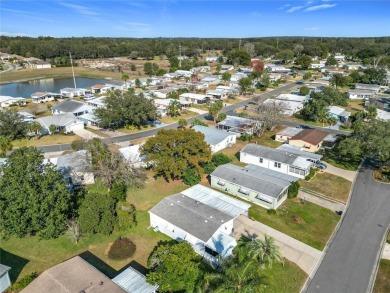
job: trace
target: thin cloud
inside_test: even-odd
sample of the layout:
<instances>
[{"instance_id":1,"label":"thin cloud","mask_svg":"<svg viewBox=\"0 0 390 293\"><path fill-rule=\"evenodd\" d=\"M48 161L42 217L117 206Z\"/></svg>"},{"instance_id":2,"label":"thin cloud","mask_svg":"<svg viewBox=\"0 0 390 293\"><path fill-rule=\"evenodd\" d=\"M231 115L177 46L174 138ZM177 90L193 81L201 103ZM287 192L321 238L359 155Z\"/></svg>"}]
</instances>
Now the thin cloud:
<instances>
[{"instance_id":1,"label":"thin cloud","mask_svg":"<svg viewBox=\"0 0 390 293\"><path fill-rule=\"evenodd\" d=\"M305 11L306 12L310 12L320 10L332 8L336 6L338 4L320 4L322 5L318 5L306 8Z\"/></svg>"},{"instance_id":2,"label":"thin cloud","mask_svg":"<svg viewBox=\"0 0 390 293\"><path fill-rule=\"evenodd\" d=\"M291 6L290 4L284 4L284 5L278 8L278 9L283 10Z\"/></svg>"},{"instance_id":3,"label":"thin cloud","mask_svg":"<svg viewBox=\"0 0 390 293\"><path fill-rule=\"evenodd\" d=\"M59 4L65 7L71 8L73 10L80 14L87 16L97 16L98 14L97 12L92 9L88 8L88 7L76 4L60 2Z\"/></svg>"},{"instance_id":4,"label":"thin cloud","mask_svg":"<svg viewBox=\"0 0 390 293\"><path fill-rule=\"evenodd\" d=\"M305 7L303 6L295 6L293 7L292 7L286 11L289 13L291 13L302 9L303 8Z\"/></svg>"},{"instance_id":5,"label":"thin cloud","mask_svg":"<svg viewBox=\"0 0 390 293\"><path fill-rule=\"evenodd\" d=\"M304 29L306 30L304 31L315 31L320 30L320 27L309 27Z\"/></svg>"},{"instance_id":6,"label":"thin cloud","mask_svg":"<svg viewBox=\"0 0 390 293\"><path fill-rule=\"evenodd\" d=\"M4 32L0 32L0 35L3 36L8 36L12 37L19 36L34 37L37 37L26 33L17 32L19 33Z\"/></svg>"}]
</instances>

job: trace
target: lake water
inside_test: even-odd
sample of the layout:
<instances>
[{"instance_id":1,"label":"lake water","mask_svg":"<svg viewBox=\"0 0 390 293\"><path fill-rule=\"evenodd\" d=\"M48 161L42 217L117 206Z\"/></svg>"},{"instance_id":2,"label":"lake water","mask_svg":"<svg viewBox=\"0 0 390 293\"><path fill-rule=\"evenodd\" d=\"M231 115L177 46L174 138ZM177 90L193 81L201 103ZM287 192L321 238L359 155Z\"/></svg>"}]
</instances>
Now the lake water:
<instances>
[{"instance_id":1,"label":"lake water","mask_svg":"<svg viewBox=\"0 0 390 293\"><path fill-rule=\"evenodd\" d=\"M53 78L34 80L23 82L12 83L3 85L0 85L0 95L5 96L19 97L30 98L32 93L39 92L48 92L59 93L61 88L62 89L67 87L74 88L74 82L72 77L68 78ZM99 79L80 77L76 77L76 82L77 88L88 88L96 84L105 84L107 83L120 85L124 83L118 80L104 79Z\"/></svg>"}]
</instances>

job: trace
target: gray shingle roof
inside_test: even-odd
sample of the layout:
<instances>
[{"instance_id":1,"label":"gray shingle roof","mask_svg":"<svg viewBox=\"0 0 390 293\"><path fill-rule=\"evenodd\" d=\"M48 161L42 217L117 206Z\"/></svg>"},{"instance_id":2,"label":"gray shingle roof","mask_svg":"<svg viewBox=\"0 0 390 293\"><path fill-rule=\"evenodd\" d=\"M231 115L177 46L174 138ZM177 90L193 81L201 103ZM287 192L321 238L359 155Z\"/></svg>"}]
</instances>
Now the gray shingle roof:
<instances>
[{"instance_id":1,"label":"gray shingle roof","mask_svg":"<svg viewBox=\"0 0 390 293\"><path fill-rule=\"evenodd\" d=\"M276 149L284 151L295 154L299 156L316 160L320 160L322 157L322 155L320 155L313 153L302 151L299 147L292 145L284 144L280 146L276 148Z\"/></svg>"},{"instance_id":2,"label":"gray shingle roof","mask_svg":"<svg viewBox=\"0 0 390 293\"><path fill-rule=\"evenodd\" d=\"M115 278L111 280L129 293L151 293L158 289L159 285L152 285L146 282L146 277L131 267L130 267L115 277Z\"/></svg>"},{"instance_id":3,"label":"gray shingle roof","mask_svg":"<svg viewBox=\"0 0 390 293\"><path fill-rule=\"evenodd\" d=\"M165 198L152 208L149 212L154 214L203 241L207 242L213 235L217 231L219 227L228 221L232 220L234 217L184 195L179 193Z\"/></svg>"},{"instance_id":4,"label":"gray shingle roof","mask_svg":"<svg viewBox=\"0 0 390 293\"><path fill-rule=\"evenodd\" d=\"M64 174L66 172L84 172L91 171L92 167L90 163L87 158L87 151L85 150L81 150L76 152L58 157L57 162L57 170Z\"/></svg>"},{"instance_id":5,"label":"gray shingle roof","mask_svg":"<svg viewBox=\"0 0 390 293\"><path fill-rule=\"evenodd\" d=\"M76 110L84 105L85 104L77 101L70 100L66 100L52 107L53 112L55 109L56 111L73 113Z\"/></svg>"},{"instance_id":6,"label":"gray shingle roof","mask_svg":"<svg viewBox=\"0 0 390 293\"><path fill-rule=\"evenodd\" d=\"M285 176L280 176L281 173L257 166L249 165L246 167L242 167L231 164L229 164L218 166L210 175L226 181L236 184L248 189L276 198L281 194L283 190L293 182L297 180L295 177L283 174Z\"/></svg>"},{"instance_id":7,"label":"gray shingle roof","mask_svg":"<svg viewBox=\"0 0 390 293\"><path fill-rule=\"evenodd\" d=\"M73 123L80 123L80 119L79 121L73 114L69 113L65 113L61 114L43 117L36 119L43 127L48 128L51 124L55 125L59 127L70 125Z\"/></svg>"},{"instance_id":8,"label":"gray shingle roof","mask_svg":"<svg viewBox=\"0 0 390 293\"><path fill-rule=\"evenodd\" d=\"M197 125L191 128L195 130L202 133L205 135L205 141L210 145L215 145L221 142L228 137L233 135L234 134L225 131L199 125Z\"/></svg>"},{"instance_id":9,"label":"gray shingle roof","mask_svg":"<svg viewBox=\"0 0 390 293\"><path fill-rule=\"evenodd\" d=\"M267 147L261 145L253 144L247 144L247 145L243 147L240 151L240 153L245 153L264 158L283 163L291 165L298 157L298 155L297 155L280 150Z\"/></svg>"}]
</instances>

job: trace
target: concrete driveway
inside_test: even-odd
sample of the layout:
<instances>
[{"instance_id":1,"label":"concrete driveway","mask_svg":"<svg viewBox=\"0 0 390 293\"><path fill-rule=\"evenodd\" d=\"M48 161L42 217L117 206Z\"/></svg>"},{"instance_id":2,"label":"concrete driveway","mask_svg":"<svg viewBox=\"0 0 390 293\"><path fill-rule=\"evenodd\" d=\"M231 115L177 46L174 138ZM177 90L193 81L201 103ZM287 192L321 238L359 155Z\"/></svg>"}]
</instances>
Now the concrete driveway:
<instances>
[{"instance_id":1,"label":"concrete driveway","mask_svg":"<svg viewBox=\"0 0 390 293\"><path fill-rule=\"evenodd\" d=\"M343 218L340 226L313 278L308 284L305 292L314 293L368 293L371 289L372 283L375 279L375 269L380 256L382 242L386 234L390 221L390 190L389 185L382 184L372 179L373 170L372 162L366 160L359 172L352 193L349 206Z\"/></svg>"},{"instance_id":2,"label":"concrete driveway","mask_svg":"<svg viewBox=\"0 0 390 293\"><path fill-rule=\"evenodd\" d=\"M234 220L234 235L237 240L242 236L255 235L261 239L264 239L264 235L272 237L275 241L275 242L279 247L283 256L287 259L295 263L304 271L309 275L316 265L322 254L322 252L289 236L259 222L252 220L245 216L242 215Z\"/></svg>"},{"instance_id":3,"label":"concrete driveway","mask_svg":"<svg viewBox=\"0 0 390 293\"><path fill-rule=\"evenodd\" d=\"M327 168L323 171L340 177L341 177L346 179L350 181L353 181L356 175L356 171L351 171L339 168L336 167L326 162Z\"/></svg>"}]
</instances>

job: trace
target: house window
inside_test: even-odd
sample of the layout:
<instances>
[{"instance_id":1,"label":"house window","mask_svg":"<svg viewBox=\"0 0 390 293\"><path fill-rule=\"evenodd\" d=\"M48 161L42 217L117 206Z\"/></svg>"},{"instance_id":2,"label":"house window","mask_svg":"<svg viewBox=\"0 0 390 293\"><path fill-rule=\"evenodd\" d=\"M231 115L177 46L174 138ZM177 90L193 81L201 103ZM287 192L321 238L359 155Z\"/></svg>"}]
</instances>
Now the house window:
<instances>
[{"instance_id":1,"label":"house window","mask_svg":"<svg viewBox=\"0 0 390 293\"><path fill-rule=\"evenodd\" d=\"M257 194L255 198L259 200L263 201L267 203L272 204L272 199L269 198L263 195L259 194Z\"/></svg>"},{"instance_id":2,"label":"house window","mask_svg":"<svg viewBox=\"0 0 390 293\"><path fill-rule=\"evenodd\" d=\"M227 183L225 181L221 180L219 180L217 184L221 186L223 186Z\"/></svg>"},{"instance_id":3,"label":"house window","mask_svg":"<svg viewBox=\"0 0 390 293\"><path fill-rule=\"evenodd\" d=\"M274 167L279 168L281 168L281 163L277 162L274 162Z\"/></svg>"},{"instance_id":4,"label":"house window","mask_svg":"<svg viewBox=\"0 0 390 293\"><path fill-rule=\"evenodd\" d=\"M249 195L249 190L246 189L241 187L238 191L239 192L246 195Z\"/></svg>"},{"instance_id":5,"label":"house window","mask_svg":"<svg viewBox=\"0 0 390 293\"><path fill-rule=\"evenodd\" d=\"M262 163L263 163L263 158L259 158L259 162Z\"/></svg>"}]
</instances>

